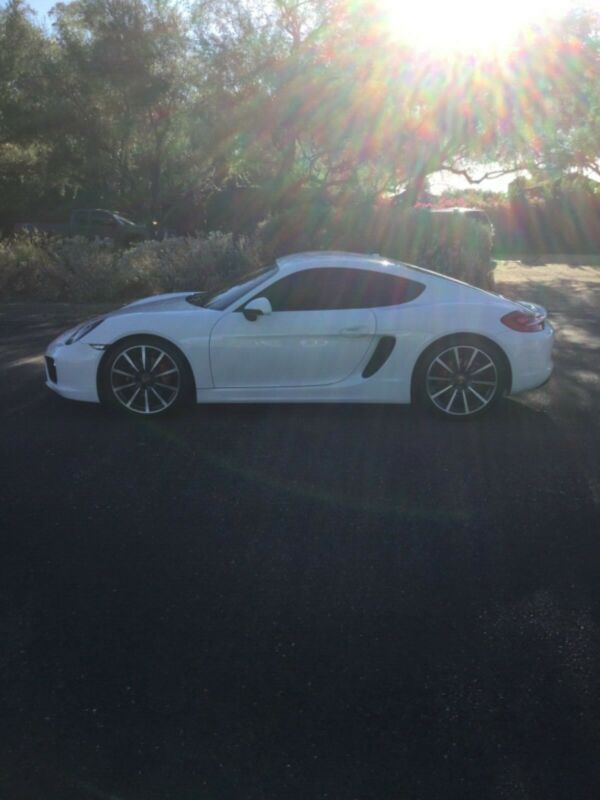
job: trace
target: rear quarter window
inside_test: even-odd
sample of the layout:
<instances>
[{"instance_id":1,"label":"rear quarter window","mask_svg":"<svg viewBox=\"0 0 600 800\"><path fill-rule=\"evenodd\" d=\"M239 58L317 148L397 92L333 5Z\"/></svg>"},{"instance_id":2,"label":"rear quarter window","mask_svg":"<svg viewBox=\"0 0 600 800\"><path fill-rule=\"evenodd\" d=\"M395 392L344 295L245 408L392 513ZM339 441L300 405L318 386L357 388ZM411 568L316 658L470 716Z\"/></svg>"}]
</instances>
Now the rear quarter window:
<instances>
[{"instance_id":1,"label":"rear quarter window","mask_svg":"<svg viewBox=\"0 0 600 800\"><path fill-rule=\"evenodd\" d=\"M366 307L372 308L396 306L410 302L420 296L425 289L425 284L404 277L376 272L365 272L365 280L361 295Z\"/></svg>"}]
</instances>

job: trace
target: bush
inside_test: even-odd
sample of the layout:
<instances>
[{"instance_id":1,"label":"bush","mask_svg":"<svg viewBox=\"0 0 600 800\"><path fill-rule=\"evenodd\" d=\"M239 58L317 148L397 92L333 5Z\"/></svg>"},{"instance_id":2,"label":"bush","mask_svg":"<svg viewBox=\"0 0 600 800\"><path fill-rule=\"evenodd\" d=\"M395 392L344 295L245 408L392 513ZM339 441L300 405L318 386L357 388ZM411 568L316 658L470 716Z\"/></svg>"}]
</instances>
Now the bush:
<instances>
[{"instance_id":1,"label":"bush","mask_svg":"<svg viewBox=\"0 0 600 800\"><path fill-rule=\"evenodd\" d=\"M210 289L287 253L313 249L336 249L371 252L433 269L489 289L491 239L489 230L479 222L459 215L433 215L422 209L400 210L386 207L375 209L367 205L341 211L323 203L293 209L268 221L260 230L260 236L235 238L230 234L213 233L204 238L186 237L142 242L124 251L108 241L89 241L82 238L60 239L22 236L0 241L0 300L24 299L81 302L103 302L124 301L158 293Z\"/></svg>"},{"instance_id":2,"label":"bush","mask_svg":"<svg viewBox=\"0 0 600 800\"><path fill-rule=\"evenodd\" d=\"M416 208L401 210L390 205L377 207L362 205L343 209L321 206L317 216L314 206L299 208L273 218L262 227L260 233L264 251L272 256L309 249L335 249L369 253L376 252L384 256L429 268L484 288L492 288L492 265L491 261L492 233L489 227L476 220L460 214L431 214L429 210Z\"/></svg>"},{"instance_id":3,"label":"bush","mask_svg":"<svg viewBox=\"0 0 600 800\"><path fill-rule=\"evenodd\" d=\"M0 298L4 300L28 299L79 302L123 301L164 292L211 289L221 283L260 266L263 262L256 242L248 238L234 240L231 234L214 233L206 238L180 238L143 242L124 251L105 241L88 241L81 238L61 239L21 236L0 241Z\"/></svg>"},{"instance_id":4,"label":"bush","mask_svg":"<svg viewBox=\"0 0 600 800\"><path fill-rule=\"evenodd\" d=\"M38 237L32 238L22 236L12 239L0 240L0 297L7 299L26 297L34 299L58 299L65 285L65 277L61 266L55 263L43 239Z\"/></svg>"},{"instance_id":5,"label":"bush","mask_svg":"<svg viewBox=\"0 0 600 800\"><path fill-rule=\"evenodd\" d=\"M144 242L124 253L121 260L124 284L122 294L128 298L166 292L212 289L218 285L256 268L262 264L261 254L255 242L248 238L234 239L231 234L212 233L206 238L188 237Z\"/></svg>"},{"instance_id":6,"label":"bush","mask_svg":"<svg viewBox=\"0 0 600 800\"><path fill-rule=\"evenodd\" d=\"M426 267L485 289L493 288L491 255L493 235L491 227L477 220L461 214L432 214L427 210L412 209L402 212L390 225L390 234L383 237L384 255Z\"/></svg>"},{"instance_id":7,"label":"bush","mask_svg":"<svg viewBox=\"0 0 600 800\"><path fill-rule=\"evenodd\" d=\"M595 254L600 250L600 227L597 222L600 217L600 197L567 197L563 199L515 199L502 205L498 205L485 209L494 225L496 234L495 251L501 254L543 254L554 253Z\"/></svg>"}]
</instances>

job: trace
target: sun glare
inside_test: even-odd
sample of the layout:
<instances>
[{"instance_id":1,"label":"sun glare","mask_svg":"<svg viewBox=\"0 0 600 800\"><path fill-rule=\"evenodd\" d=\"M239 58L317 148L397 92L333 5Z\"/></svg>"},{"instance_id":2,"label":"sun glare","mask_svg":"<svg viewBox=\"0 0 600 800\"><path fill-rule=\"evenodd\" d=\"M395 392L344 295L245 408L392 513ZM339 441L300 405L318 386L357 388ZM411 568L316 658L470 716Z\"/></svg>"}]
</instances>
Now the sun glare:
<instances>
[{"instance_id":1,"label":"sun glare","mask_svg":"<svg viewBox=\"0 0 600 800\"><path fill-rule=\"evenodd\" d=\"M522 30L533 23L541 23L544 19L563 13L574 4L568 0L501 0L494 2L482 0L413 0L409 3L399 0L379 0L388 22L391 35L430 52L446 53L467 52L490 54L500 54L506 52Z\"/></svg>"}]
</instances>

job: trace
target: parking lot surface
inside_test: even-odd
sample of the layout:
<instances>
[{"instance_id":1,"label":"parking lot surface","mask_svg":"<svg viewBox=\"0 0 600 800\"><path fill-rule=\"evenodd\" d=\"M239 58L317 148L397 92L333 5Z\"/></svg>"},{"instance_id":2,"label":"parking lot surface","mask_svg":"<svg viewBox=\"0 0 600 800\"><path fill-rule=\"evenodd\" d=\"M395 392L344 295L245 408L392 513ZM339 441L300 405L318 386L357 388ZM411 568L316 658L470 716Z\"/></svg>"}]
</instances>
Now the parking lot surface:
<instances>
[{"instance_id":1,"label":"parking lot surface","mask_svg":"<svg viewBox=\"0 0 600 800\"><path fill-rule=\"evenodd\" d=\"M41 357L46 343L67 326L90 315L90 308L15 304L0 306L1 501L0 590L2 741L0 748L0 796L6 800L266 800L575 799L593 797L598 739L594 713L597 684L600 384L598 380L600 323L592 308L567 307L553 316L558 328L555 377L546 388L503 404L494 414L468 424L453 424L401 406L202 406L169 420L124 419L93 405L68 403L43 386Z\"/></svg>"}]
</instances>

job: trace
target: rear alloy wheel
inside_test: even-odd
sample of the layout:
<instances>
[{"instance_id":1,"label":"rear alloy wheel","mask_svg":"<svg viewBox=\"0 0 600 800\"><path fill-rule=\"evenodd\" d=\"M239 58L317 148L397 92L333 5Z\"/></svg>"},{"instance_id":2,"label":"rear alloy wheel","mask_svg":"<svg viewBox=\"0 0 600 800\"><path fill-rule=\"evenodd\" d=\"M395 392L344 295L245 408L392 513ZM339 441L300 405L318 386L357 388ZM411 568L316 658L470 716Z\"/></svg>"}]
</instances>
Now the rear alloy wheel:
<instances>
[{"instance_id":1,"label":"rear alloy wheel","mask_svg":"<svg viewBox=\"0 0 600 800\"><path fill-rule=\"evenodd\" d=\"M187 375L183 359L176 349L165 344L142 340L125 342L112 353L105 367L104 376L104 391L111 404L126 412L143 416L154 416L165 413L180 405L185 395Z\"/></svg>"},{"instance_id":2,"label":"rear alloy wheel","mask_svg":"<svg viewBox=\"0 0 600 800\"><path fill-rule=\"evenodd\" d=\"M430 354L425 364L422 389L423 395L430 406L439 413L452 418L467 418L480 415L502 396L504 381L501 362L494 350L486 345L458 343L450 346L444 345Z\"/></svg>"}]
</instances>

